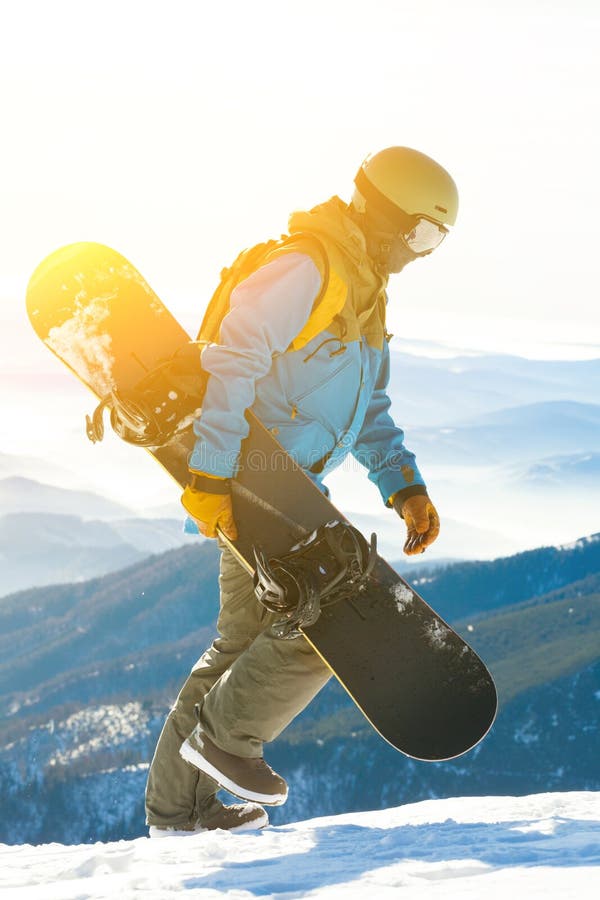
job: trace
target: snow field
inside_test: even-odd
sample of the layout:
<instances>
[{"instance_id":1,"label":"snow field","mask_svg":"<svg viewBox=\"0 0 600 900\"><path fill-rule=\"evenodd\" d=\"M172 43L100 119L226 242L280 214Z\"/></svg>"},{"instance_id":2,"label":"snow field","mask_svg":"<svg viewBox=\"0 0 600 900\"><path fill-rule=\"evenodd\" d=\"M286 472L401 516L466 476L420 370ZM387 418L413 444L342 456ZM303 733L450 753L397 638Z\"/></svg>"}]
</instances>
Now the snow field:
<instances>
[{"instance_id":1,"label":"snow field","mask_svg":"<svg viewBox=\"0 0 600 900\"><path fill-rule=\"evenodd\" d=\"M583 792L532 795L527 797L483 797L425 801L394 809L321 818L254 832L235 834L220 832L152 840L146 838L103 844L67 846L57 844L12 846L0 845L0 894L9 900L104 900L118 895L120 899L168 900L184 892L189 900L248 900L257 896L267 900L382 898L464 900L507 900L596 900L600 893L600 793Z\"/></svg>"}]
</instances>

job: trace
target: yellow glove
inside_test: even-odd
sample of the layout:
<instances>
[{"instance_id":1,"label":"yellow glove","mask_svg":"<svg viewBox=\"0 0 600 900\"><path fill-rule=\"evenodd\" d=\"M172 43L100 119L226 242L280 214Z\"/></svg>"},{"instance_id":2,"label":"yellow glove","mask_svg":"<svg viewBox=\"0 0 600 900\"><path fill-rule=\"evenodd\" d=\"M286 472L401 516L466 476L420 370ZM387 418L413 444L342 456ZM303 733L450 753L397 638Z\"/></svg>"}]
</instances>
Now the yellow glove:
<instances>
[{"instance_id":1,"label":"yellow glove","mask_svg":"<svg viewBox=\"0 0 600 900\"><path fill-rule=\"evenodd\" d=\"M229 479L221 478L204 473L191 471L191 484L186 487L181 498L182 504L191 517L195 520L201 533L208 538L216 538L219 529L229 540L236 540L238 536L237 528L233 516L232 503Z\"/></svg>"},{"instance_id":2,"label":"yellow glove","mask_svg":"<svg viewBox=\"0 0 600 900\"><path fill-rule=\"evenodd\" d=\"M426 548L434 542L439 535L440 527L439 517L435 508L427 495L416 495L409 498L402 503L399 498L392 501L395 509L401 517L405 520L407 528L407 539L403 548L406 555L415 555L424 552Z\"/></svg>"}]
</instances>

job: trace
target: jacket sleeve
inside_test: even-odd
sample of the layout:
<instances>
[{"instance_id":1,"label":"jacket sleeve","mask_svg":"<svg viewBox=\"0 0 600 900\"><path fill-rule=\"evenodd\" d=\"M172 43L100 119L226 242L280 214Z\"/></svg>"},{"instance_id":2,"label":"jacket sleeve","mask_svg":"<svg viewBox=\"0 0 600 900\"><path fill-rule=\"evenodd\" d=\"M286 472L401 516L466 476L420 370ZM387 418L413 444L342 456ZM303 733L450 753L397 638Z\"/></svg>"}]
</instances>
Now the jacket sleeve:
<instances>
[{"instance_id":1,"label":"jacket sleeve","mask_svg":"<svg viewBox=\"0 0 600 900\"><path fill-rule=\"evenodd\" d=\"M292 251L277 258L259 269L235 288L231 295L230 310L222 321L219 342L208 345L203 351L201 358L202 366L209 375L201 415L194 423L196 443L188 461L190 468L218 476L230 478L236 471L241 443L248 433L249 427L244 413L254 402L256 381L268 373L274 355L285 351L307 321L321 286L321 276L310 256Z\"/></svg>"},{"instance_id":2,"label":"jacket sleeve","mask_svg":"<svg viewBox=\"0 0 600 900\"><path fill-rule=\"evenodd\" d=\"M394 422L389 412L391 402L386 390L389 381L390 369L389 347L384 341L382 361L373 393L360 432L352 450L356 459L369 470L369 479L377 486L386 505L390 506L390 499L397 491L402 491L406 498L415 494L426 494L426 489L424 481L417 467L414 454L404 446L404 432Z\"/></svg>"}]
</instances>

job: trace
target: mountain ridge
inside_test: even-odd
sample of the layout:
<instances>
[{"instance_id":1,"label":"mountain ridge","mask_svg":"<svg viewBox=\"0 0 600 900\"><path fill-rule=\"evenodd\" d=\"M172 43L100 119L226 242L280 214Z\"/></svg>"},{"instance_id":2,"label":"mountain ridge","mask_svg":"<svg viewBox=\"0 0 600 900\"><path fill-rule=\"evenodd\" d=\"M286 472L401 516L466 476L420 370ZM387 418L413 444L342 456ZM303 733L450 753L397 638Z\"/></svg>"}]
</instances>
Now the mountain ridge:
<instances>
[{"instance_id":1,"label":"mountain ridge","mask_svg":"<svg viewBox=\"0 0 600 900\"><path fill-rule=\"evenodd\" d=\"M183 679L213 635L217 605L217 553L213 544L182 548L85 584L22 592L0 602L0 631L7 632L4 649L29 647L28 667L3 660L0 731L0 789L4 798L0 840L106 840L143 833L143 791L148 763L166 714ZM286 776L291 789L288 805L273 812L273 822L285 822L311 814L324 814L465 793L522 793L533 789L600 789L592 736L597 733L597 697L600 693L600 571L595 553L600 535L593 535L564 546L522 554L512 564L516 573L538 574L537 594L520 603L500 605L474 616L475 602L457 626L488 664L499 685L501 710L489 736L464 758L432 765L404 758L379 738L334 679L269 748L268 761ZM586 571L585 577L541 594L558 554L565 562L558 574L565 582L574 571ZM62 664L58 665L47 637L56 625ZM475 567L465 580L473 599ZM456 579L468 563L447 567ZM92 802L95 815L84 812ZM510 561L499 560L503 572Z\"/></svg>"}]
</instances>

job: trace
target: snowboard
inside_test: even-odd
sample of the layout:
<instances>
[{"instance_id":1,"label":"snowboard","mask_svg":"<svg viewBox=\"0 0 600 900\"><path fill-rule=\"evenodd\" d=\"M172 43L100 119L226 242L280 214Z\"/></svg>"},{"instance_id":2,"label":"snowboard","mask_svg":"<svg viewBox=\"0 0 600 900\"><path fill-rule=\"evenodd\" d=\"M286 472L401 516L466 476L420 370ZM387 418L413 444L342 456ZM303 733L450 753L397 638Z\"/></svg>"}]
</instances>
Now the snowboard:
<instances>
[{"instance_id":1,"label":"snowboard","mask_svg":"<svg viewBox=\"0 0 600 900\"><path fill-rule=\"evenodd\" d=\"M191 422L200 414L204 375L185 362L191 339L131 263L114 250L99 244L77 243L59 249L44 260L33 273L26 293L29 319L41 340L111 411L111 424L120 436L148 450L181 488L188 483L187 460L195 441ZM474 651L385 560L371 552L368 575L346 586L346 595L322 608L315 622L298 626L299 640L307 640L322 658L376 731L397 750L417 760L438 761L454 758L475 746L491 728L498 704L492 676ZM227 543L246 570L254 574L261 558L266 566L309 539L316 529L348 522L277 442L276 437L249 412L250 431L242 447L239 469L232 484L234 514L240 539ZM103 435L102 407L87 422L88 436L97 440ZM145 409L137 407L141 384L151 398ZM151 433L147 434L147 419L153 417Z\"/></svg>"}]
</instances>

